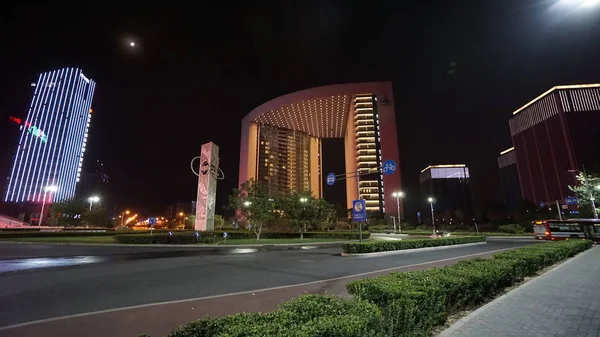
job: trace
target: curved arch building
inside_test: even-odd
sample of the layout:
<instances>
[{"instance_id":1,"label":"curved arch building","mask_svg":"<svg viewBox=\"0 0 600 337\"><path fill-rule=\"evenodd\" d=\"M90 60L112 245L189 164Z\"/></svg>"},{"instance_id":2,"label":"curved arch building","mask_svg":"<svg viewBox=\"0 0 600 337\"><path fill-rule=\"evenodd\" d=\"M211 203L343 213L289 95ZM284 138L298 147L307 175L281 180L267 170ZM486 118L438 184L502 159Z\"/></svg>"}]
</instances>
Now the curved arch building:
<instances>
[{"instance_id":1,"label":"curved arch building","mask_svg":"<svg viewBox=\"0 0 600 337\"><path fill-rule=\"evenodd\" d=\"M391 82L368 82L325 86L308 89L284 95L269 101L252 110L242 121L242 128L239 179L240 184L250 179L266 181L271 193L311 190L316 197L322 197L327 172L322 172L321 157L328 154L322 154L321 138L343 138L345 143L345 172L373 172L359 177L358 188L356 179L345 179L348 209L353 199L365 199L368 211L395 215L397 211L396 202L392 196L392 192L400 190L401 183L393 92ZM396 172L385 176L377 169L389 158L397 163Z\"/></svg>"}]
</instances>

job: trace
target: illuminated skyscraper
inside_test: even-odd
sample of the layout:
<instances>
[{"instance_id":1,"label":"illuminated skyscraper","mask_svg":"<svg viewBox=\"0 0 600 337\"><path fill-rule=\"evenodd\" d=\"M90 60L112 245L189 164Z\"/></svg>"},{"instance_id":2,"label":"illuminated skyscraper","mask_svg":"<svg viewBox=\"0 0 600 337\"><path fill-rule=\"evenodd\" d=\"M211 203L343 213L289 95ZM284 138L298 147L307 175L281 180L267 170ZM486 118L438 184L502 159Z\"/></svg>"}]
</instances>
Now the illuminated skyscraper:
<instances>
[{"instance_id":1,"label":"illuminated skyscraper","mask_svg":"<svg viewBox=\"0 0 600 337\"><path fill-rule=\"evenodd\" d=\"M364 198L368 212L397 214L396 201L392 196L393 192L400 190L400 170L384 176L380 171L383 161L392 160L399 166L395 111L393 104L393 90L390 82L370 82L325 86L300 91L276 98L263 104L250 112L242 121L242 131L239 178L240 184L251 179L265 182L271 194L310 190L315 197L322 197L326 173L322 172L322 154L321 138L344 138L346 173L361 172L359 179L352 178L335 183L346 185L347 208L352 208L352 200ZM391 200L393 207L386 207L386 200Z\"/></svg>"},{"instance_id":2,"label":"illuminated skyscraper","mask_svg":"<svg viewBox=\"0 0 600 337\"><path fill-rule=\"evenodd\" d=\"M21 125L21 134L12 165L4 202L24 202L31 203L69 200L74 197L76 184L79 180L88 136L88 130L92 113L91 105L96 82L87 78L79 68L64 68L43 73L39 75L26 119ZM57 186L56 192L47 192L47 186Z\"/></svg>"}]
</instances>

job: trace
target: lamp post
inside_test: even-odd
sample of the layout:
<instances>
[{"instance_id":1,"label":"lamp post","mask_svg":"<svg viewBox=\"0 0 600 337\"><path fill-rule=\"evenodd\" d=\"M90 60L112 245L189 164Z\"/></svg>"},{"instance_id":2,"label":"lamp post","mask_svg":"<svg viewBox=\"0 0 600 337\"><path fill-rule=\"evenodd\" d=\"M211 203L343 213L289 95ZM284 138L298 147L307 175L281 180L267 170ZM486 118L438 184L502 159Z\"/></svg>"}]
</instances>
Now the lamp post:
<instances>
[{"instance_id":1,"label":"lamp post","mask_svg":"<svg viewBox=\"0 0 600 337\"><path fill-rule=\"evenodd\" d=\"M128 211L127 209L126 211L122 213L121 217L122 221L121 219L121 226L120 224L121 228L123 225L124 217L125 215L129 215L130 213L129 209Z\"/></svg>"},{"instance_id":2,"label":"lamp post","mask_svg":"<svg viewBox=\"0 0 600 337\"><path fill-rule=\"evenodd\" d=\"M183 229L185 229L185 217L183 212L179 212L179 216L183 218L182 219Z\"/></svg>"},{"instance_id":3,"label":"lamp post","mask_svg":"<svg viewBox=\"0 0 600 337\"><path fill-rule=\"evenodd\" d=\"M396 198L397 202L397 215L399 231L401 234L401 220L400 207L399 200L405 196L404 192L398 191L399 192L394 192L393 191L392 196ZM395 225L394 227L394 233L396 230Z\"/></svg>"},{"instance_id":4,"label":"lamp post","mask_svg":"<svg viewBox=\"0 0 600 337\"><path fill-rule=\"evenodd\" d=\"M89 206L89 210L91 210L94 202L97 202L101 199L97 196L92 196L88 198L88 201L90 205Z\"/></svg>"},{"instance_id":5,"label":"lamp post","mask_svg":"<svg viewBox=\"0 0 600 337\"><path fill-rule=\"evenodd\" d=\"M433 234L435 237L435 224L434 209L433 205L434 201L434 198L430 197L429 196L428 201L430 204L432 220Z\"/></svg>"},{"instance_id":6,"label":"lamp post","mask_svg":"<svg viewBox=\"0 0 600 337\"><path fill-rule=\"evenodd\" d=\"M44 211L46 199L46 195L48 192L52 193L57 191L59 187L55 186L47 186L45 187L44 188L44 193L42 202L42 206L40 215L38 223L38 226L41 226L44 214Z\"/></svg>"},{"instance_id":7,"label":"lamp post","mask_svg":"<svg viewBox=\"0 0 600 337\"><path fill-rule=\"evenodd\" d=\"M309 198L303 197L301 199L300 197L300 201L303 205L302 210L302 216L305 216L305 205ZM299 239L303 239L304 222L305 221L301 221L300 225L300 230L301 238Z\"/></svg>"}]
</instances>

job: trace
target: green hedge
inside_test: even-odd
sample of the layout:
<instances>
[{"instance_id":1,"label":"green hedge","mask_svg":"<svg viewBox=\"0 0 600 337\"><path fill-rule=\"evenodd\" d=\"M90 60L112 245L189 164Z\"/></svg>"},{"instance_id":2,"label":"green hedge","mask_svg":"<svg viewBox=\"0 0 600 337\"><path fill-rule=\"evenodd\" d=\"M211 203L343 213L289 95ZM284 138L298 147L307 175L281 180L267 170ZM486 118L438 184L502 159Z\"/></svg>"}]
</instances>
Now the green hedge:
<instances>
[{"instance_id":1,"label":"green hedge","mask_svg":"<svg viewBox=\"0 0 600 337\"><path fill-rule=\"evenodd\" d=\"M223 232L219 231L211 232L198 232L200 236L197 238L195 232L172 232L172 236L164 232L153 234L121 234L115 235L116 242L127 244L185 244L208 243L215 243L223 241ZM307 232L303 234L305 239L317 238L324 239L359 240L359 233L355 232ZM299 233L287 232L266 232L261 235L261 239L283 238L288 239L295 238L299 238ZM228 240L243 239L255 239L256 235L252 232L244 231L228 231ZM363 232L363 239L369 238L370 234L367 232ZM260 244L260 240L256 242Z\"/></svg>"},{"instance_id":2,"label":"green hedge","mask_svg":"<svg viewBox=\"0 0 600 337\"><path fill-rule=\"evenodd\" d=\"M432 247L452 245L481 242L485 242L486 238L483 236L471 236L469 237L451 237L435 239L424 239L391 241L376 241L357 243L344 243L343 248L343 252L350 254L368 253L401 250Z\"/></svg>"},{"instance_id":3,"label":"green hedge","mask_svg":"<svg viewBox=\"0 0 600 337\"><path fill-rule=\"evenodd\" d=\"M497 254L491 259L474 259L460 262L455 265L432 270L400 273L393 273L376 278L354 281L347 284L347 290L359 300L366 300L376 305L382 310L384 335L397 336L418 336L428 334L434 326L444 323L449 313L480 303L526 277L534 274L543 268L570 257L591 247L592 243L588 241L573 240L535 245Z\"/></svg>"},{"instance_id":4,"label":"green hedge","mask_svg":"<svg viewBox=\"0 0 600 337\"><path fill-rule=\"evenodd\" d=\"M331 336L344 337L381 336L378 332L383 319L380 309L375 305L362 301L343 299L331 296L306 295L285 303L281 306L280 310L267 314L255 313L245 313L232 315L221 318L198 320L176 329L168 337L254 337L263 336L304 337Z\"/></svg>"}]
</instances>

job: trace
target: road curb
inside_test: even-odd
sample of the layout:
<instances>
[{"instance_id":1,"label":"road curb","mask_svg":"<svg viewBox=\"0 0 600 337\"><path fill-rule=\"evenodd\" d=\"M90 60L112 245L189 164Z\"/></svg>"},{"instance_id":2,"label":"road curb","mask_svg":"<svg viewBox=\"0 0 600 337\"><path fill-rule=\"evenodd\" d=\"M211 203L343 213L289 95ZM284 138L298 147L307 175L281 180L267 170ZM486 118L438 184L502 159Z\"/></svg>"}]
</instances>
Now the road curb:
<instances>
[{"instance_id":1,"label":"road curb","mask_svg":"<svg viewBox=\"0 0 600 337\"><path fill-rule=\"evenodd\" d=\"M445 246L431 247L421 248L400 250L380 252L354 254L344 253L340 254L345 257L375 257L391 255L396 255L416 252L431 251L447 249L463 247L476 246L488 244L485 242L476 242L478 243L473 243L450 245Z\"/></svg>"}]
</instances>

